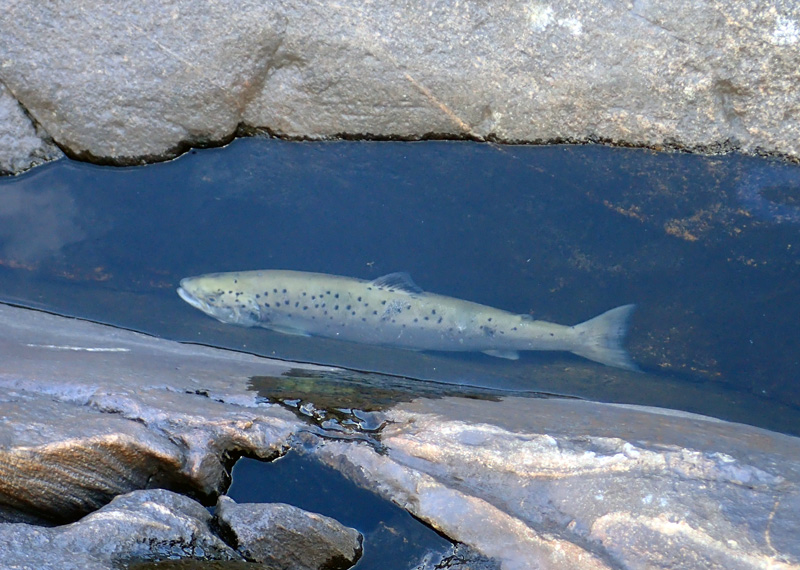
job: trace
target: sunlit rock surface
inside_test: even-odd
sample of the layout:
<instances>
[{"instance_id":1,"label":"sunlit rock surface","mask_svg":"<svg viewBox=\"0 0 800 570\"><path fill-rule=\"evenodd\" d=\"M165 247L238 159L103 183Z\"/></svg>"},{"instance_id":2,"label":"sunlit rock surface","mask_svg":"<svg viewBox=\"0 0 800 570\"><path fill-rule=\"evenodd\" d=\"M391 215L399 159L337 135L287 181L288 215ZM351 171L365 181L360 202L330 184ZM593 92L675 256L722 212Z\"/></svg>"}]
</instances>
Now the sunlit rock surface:
<instances>
[{"instance_id":1,"label":"sunlit rock surface","mask_svg":"<svg viewBox=\"0 0 800 570\"><path fill-rule=\"evenodd\" d=\"M202 505L182 495L163 490L149 490L119 496L106 506L75 523L58 527L47 528L21 524L0 524L0 550L2 554L1 567L46 570L97 570L111 568L128 561L155 560L170 558L204 558L214 560L243 560L240 556L211 530L212 517Z\"/></svg>"},{"instance_id":2,"label":"sunlit rock surface","mask_svg":"<svg viewBox=\"0 0 800 570\"><path fill-rule=\"evenodd\" d=\"M798 158L800 150L797 49L800 44L800 6L786 2L768 8L753 0L630 2L507 0L492 3L314 2L175 2L167 10L152 1L128 4L54 2L46 4L7 1L0 4L0 79L50 137L73 155L120 163L171 157L189 145L229 140L237 130L264 129L284 136L320 138L342 135L418 138L427 134L507 141L611 140L626 144L771 152Z\"/></svg>"},{"instance_id":3,"label":"sunlit rock surface","mask_svg":"<svg viewBox=\"0 0 800 570\"><path fill-rule=\"evenodd\" d=\"M270 459L292 447L308 453L411 512L453 540L464 543L481 553L480 567L564 569L669 568L800 568L800 439L740 424L665 410L558 399L504 398L477 392L471 397L430 397L401 404L389 397L390 385L373 374L383 389L380 408L361 415L342 400L349 392L362 399L367 391L345 384L330 414L321 402L293 400L294 412L265 403L266 377L312 378L327 374L347 384L345 371L269 360L233 352L165 341L110 327L0 304L0 514L2 520L54 524L80 519L99 535L101 526L117 520L101 508L116 495L151 487L166 487L207 500L226 488L226 458L243 454ZM21 524L1 525L0 559L47 544L67 554L78 549L77 526L46 527ZM120 530L108 536L103 552L117 553L144 548ZM84 568L104 567L81 554Z\"/></svg>"},{"instance_id":4,"label":"sunlit rock surface","mask_svg":"<svg viewBox=\"0 0 800 570\"><path fill-rule=\"evenodd\" d=\"M713 568L717 569L800 568L800 439L700 416L655 409L566 400L505 399L499 403L446 397L439 401L423 400L397 407L386 415L390 423L381 433L381 454L369 445L322 441L313 453L362 485L379 492L454 539L468 543L485 554L501 560L505 569Z\"/></svg>"},{"instance_id":5,"label":"sunlit rock surface","mask_svg":"<svg viewBox=\"0 0 800 570\"><path fill-rule=\"evenodd\" d=\"M6 520L70 521L103 505L115 495L142 488L161 486L178 488L204 498L213 497L228 485L227 458L244 452L268 459L283 452L302 423L277 406L258 405L246 386L249 376L278 374L290 368L288 364L229 351L179 344L88 322L0 305L0 415L4 420L0 428L0 516Z\"/></svg>"},{"instance_id":6,"label":"sunlit rock surface","mask_svg":"<svg viewBox=\"0 0 800 570\"><path fill-rule=\"evenodd\" d=\"M236 504L232 499L222 496L217 503L216 517L223 533L227 533L231 542L246 560L263 563L276 568L291 568L295 570L314 570L321 568L333 570L349 568L360 558L362 551L362 536L357 530L346 527L332 518L308 512L288 504Z\"/></svg>"}]
</instances>

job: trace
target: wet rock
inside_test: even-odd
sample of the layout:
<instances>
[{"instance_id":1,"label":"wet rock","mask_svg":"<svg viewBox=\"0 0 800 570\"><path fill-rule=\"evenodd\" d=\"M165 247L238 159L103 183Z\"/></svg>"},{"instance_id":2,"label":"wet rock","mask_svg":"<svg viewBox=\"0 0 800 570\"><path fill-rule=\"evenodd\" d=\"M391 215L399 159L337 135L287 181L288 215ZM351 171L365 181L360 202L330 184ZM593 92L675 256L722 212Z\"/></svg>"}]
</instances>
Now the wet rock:
<instances>
[{"instance_id":1,"label":"wet rock","mask_svg":"<svg viewBox=\"0 0 800 570\"><path fill-rule=\"evenodd\" d=\"M132 561L195 558L213 560L241 560L240 556L210 530L211 515L198 503L184 496L163 490L134 491L116 498L107 505L77 522L64 526L47 528L24 524L0 524L0 564L4 568L70 570L86 570L118 568L121 563Z\"/></svg>"},{"instance_id":2,"label":"wet rock","mask_svg":"<svg viewBox=\"0 0 800 570\"><path fill-rule=\"evenodd\" d=\"M26 115L18 102L0 81L0 175L17 173L37 165L63 156L60 150L49 140L41 135L31 121Z\"/></svg>"},{"instance_id":3,"label":"wet rock","mask_svg":"<svg viewBox=\"0 0 800 570\"><path fill-rule=\"evenodd\" d=\"M246 560L264 563L276 568L292 568L298 570L314 570L321 569L332 570L349 568L357 562L362 552L362 536L357 530L346 527L330 517L308 512L288 504L237 504L231 498L221 496L217 505L216 518L224 536L230 537L228 542L236 545L237 550Z\"/></svg>"},{"instance_id":4,"label":"wet rock","mask_svg":"<svg viewBox=\"0 0 800 570\"><path fill-rule=\"evenodd\" d=\"M800 83L796 54L800 39L800 6L786 2L766 11L754 0L723 0L713 3L685 0L665 6L654 2L609 3L592 0L547 1L507 0L485 4L439 4L422 9L414 3L258 2L219 2L203 7L187 1L174 3L168 12L152 1L114 8L100 2L36 4L17 2L8 7L0 24L0 78L48 134L73 155L120 163L175 156L187 145L227 141L238 130L264 129L289 137L322 138L341 135L417 138L427 135L513 141L610 140L626 144L724 150L765 151L800 158L800 103L795 95Z\"/></svg>"},{"instance_id":5,"label":"wet rock","mask_svg":"<svg viewBox=\"0 0 800 570\"><path fill-rule=\"evenodd\" d=\"M88 322L0 305L0 417L0 514L3 520L23 520L55 523L71 521L102 506L116 494L158 486L185 491L203 499L213 499L229 482L228 468L231 458L244 453L267 459L285 452L297 430L305 426L290 413L275 406L260 404L248 389L248 379L253 375L279 374L297 366L234 352L176 343Z\"/></svg>"},{"instance_id":6,"label":"wet rock","mask_svg":"<svg viewBox=\"0 0 800 570\"><path fill-rule=\"evenodd\" d=\"M313 453L360 483L409 510L451 538L473 546L486 555L500 560L503 568L543 568L550 569L642 567L653 568L797 568L800 557L800 439L706 417L658 409L567 400L538 400L511 398L498 402L449 398L401 404L386 416L390 424L382 431L380 454L370 445L321 442Z\"/></svg>"}]
</instances>

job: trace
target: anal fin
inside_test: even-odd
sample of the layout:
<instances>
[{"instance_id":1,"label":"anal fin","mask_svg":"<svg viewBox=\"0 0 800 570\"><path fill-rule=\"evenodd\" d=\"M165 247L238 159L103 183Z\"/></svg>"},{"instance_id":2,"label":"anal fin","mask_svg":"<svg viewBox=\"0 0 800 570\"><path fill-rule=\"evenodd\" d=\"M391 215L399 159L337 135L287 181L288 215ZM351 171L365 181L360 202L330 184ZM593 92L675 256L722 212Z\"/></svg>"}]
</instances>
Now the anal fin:
<instances>
[{"instance_id":1,"label":"anal fin","mask_svg":"<svg viewBox=\"0 0 800 570\"><path fill-rule=\"evenodd\" d=\"M494 349L482 351L483 353L494 357L502 358L510 360L518 360L520 356L518 351L512 350L503 350Z\"/></svg>"}]
</instances>

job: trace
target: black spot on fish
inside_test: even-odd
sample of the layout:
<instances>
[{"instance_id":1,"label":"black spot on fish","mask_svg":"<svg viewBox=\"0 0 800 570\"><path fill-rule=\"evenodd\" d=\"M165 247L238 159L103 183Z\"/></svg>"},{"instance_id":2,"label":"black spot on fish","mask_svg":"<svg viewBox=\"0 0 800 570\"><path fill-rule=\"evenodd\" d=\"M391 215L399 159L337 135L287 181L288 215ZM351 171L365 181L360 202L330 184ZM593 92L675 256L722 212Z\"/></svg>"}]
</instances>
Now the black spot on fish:
<instances>
[{"instance_id":1,"label":"black spot on fish","mask_svg":"<svg viewBox=\"0 0 800 570\"><path fill-rule=\"evenodd\" d=\"M216 298L212 297L210 297L209 300L209 302L214 303L216 300Z\"/></svg>"},{"instance_id":2,"label":"black spot on fish","mask_svg":"<svg viewBox=\"0 0 800 570\"><path fill-rule=\"evenodd\" d=\"M513 327L512 330L513 331L517 331L517 327Z\"/></svg>"},{"instance_id":3,"label":"black spot on fish","mask_svg":"<svg viewBox=\"0 0 800 570\"><path fill-rule=\"evenodd\" d=\"M554 335L554 333L551 332L550 335L552 338Z\"/></svg>"},{"instance_id":4,"label":"black spot on fish","mask_svg":"<svg viewBox=\"0 0 800 570\"><path fill-rule=\"evenodd\" d=\"M328 313L328 311L326 310L322 313L325 315L329 314Z\"/></svg>"},{"instance_id":5,"label":"black spot on fish","mask_svg":"<svg viewBox=\"0 0 800 570\"><path fill-rule=\"evenodd\" d=\"M299 305L299 302L295 302L295 305L294 305L296 309Z\"/></svg>"},{"instance_id":6,"label":"black spot on fish","mask_svg":"<svg viewBox=\"0 0 800 570\"><path fill-rule=\"evenodd\" d=\"M351 310L351 305L347 305L346 308L347 310Z\"/></svg>"},{"instance_id":7,"label":"black spot on fish","mask_svg":"<svg viewBox=\"0 0 800 570\"><path fill-rule=\"evenodd\" d=\"M330 291L326 291L326 294L329 295L332 293Z\"/></svg>"},{"instance_id":8,"label":"black spot on fish","mask_svg":"<svg viewBox=\"0 0 800 570\"><path fill-rule=\"evenodd\" d=\"M284 305L287 305L287 307L290 303L290 301L286 300L285 302L284 300Z\"/></svg>"},{"instance_id":9,"label":"black spot on fish","mask_svg":"<svg viewBox=\"0 0 800 570\"><path fill-rule=\"evenodd\" d=\"M287 290L286 289L282 289L282 293L285 293L283 294L287 293Z\"/></svg>"},{"instance_id":10,"label":"black spot on fish","mask_svg":"<svg viewBox=\"0 0 800 570\"><path fill-rule=\"evenodd\" d=\"M356 314L355 310L354 312L353 310L351 313L352 316L355 316Z\"/></svg>"},{"instance_id":11,"label":"black spot on fish","mask_svg":"<svg viewBox=\"0 0 800 570\"><path fill-rule=\"evenodd\" d=\"M357 299L358 302L361 302L362 301L362 297L360 295Z\"/></svg>"},{"instance_id":12,"label":"black spot on fish","mask_svg":"<svg viewBox=\"0 0 800 570\"><path fill-rule=\"evenodd\" d=\"M273 292L276 293L279 291L275 288L274 290L273 288Z\"/></svg>"},{"instance_id":13,"label":"black spot on fish","mask_svg":"<svg viewBox=\"0 0 800 570\"><path fill-rule=\"evenodd\" d=\"M230 290L229 289L228 294L232 294L233 292L234 291Z\"/></svg>"},{"instance_id":14,"label":"black spot on fish","mask_svg":"<svg viewBox=\"0 0 800 570\"><path fill-rule=\"evenodd\" d=\"M258 299L261 297L260 294L256 294L255 296L257 300Z\"/></svg>"},{"instance_id":15,"label":"black spot on fish","mask_svg":"<svg viewBox=\"0 0 800 570\"><path fill-rule=\"evenodd\" d=\"M319 308L319 304L315 304L314 307L315 308Z\"/></svg>"},{"instance_id":16,"label":"black spot on fish","mask_svg":"<svg viewBox=\"0 0 800 570\"><path fill-rule=\"evenodd\" d=\"M339 294L337 293L333 296L338 299L339 298Z\"/></svg>"},{"instance_id":17,"label":"black spot on fish","mask_svg":"<svg viewBox=\"0 0 800 570\"><path fill-rule=\"evenodd\" d=\"M372 287L367 287L368 290L372 290Z\"/></svg>"},{"instance_id":18,"label":"black spot on fish","mask_svg":"<svg viewBox=\"0 0 800 570\"><path fill-rule=\"evenodd\" d=\"M339 305L338 304L334 306L334 310L338 310L339 309Z\"/></svg>"},{"instance_id":19,"label":"black spot on fish","mask_svg":"<svg viewBox=\"0 0 800 570\"><path fill-rule=\"evenodd\" d=\"M316 299L316 295L312 295L312 300L315 300Z\"/></svg>"},{"instance_id":20,"label":"black spot on fish","mask_svg":"<svg viewBox=\"0 0 800 570\"><path fill-rule=\"evenodd\" d=\"M263 293L266 298L268 295L268 291L266 291Z\"/></svg>"},{"instance_id":21,"label":"black spot on fish","mask_svg":"<svg viewBox=\"0 0 800 570\"><path fill-rule=\"evenodd\" d=\"M411 309L411 305L410 304L406 306L406 309L409 310Z\"/></svg>"},{"instance_id":22,"label":"black spot on fish","mask_svg":"<svg viewBox=\"0 0 800 570\"><path fill-rule=\"evenodd\" d=\"M366 322L366 318L363 318L362 316L362 322Z\"/></svg>"},{"instance_id":23,"label":"black spot on fish","mask_svg":"<svg viewBox=\"0 0 800 570\"><path fill-rule=\"evenodd\" d=\"M415 323L418 322L418 318L414 318L414 321Z\"/></svg>"},{"instance_id":24,"label":"black spot on fish","mask_svg":"<svg viewBox=\"0 0 800 570\"><path fill-rule=\"evenodd\" d=\"M266 308L270 308L270 304L269 303L265 303L264 305Z\"/></svg>"},{"instance_id":25,"label":"black spot on fish","mask_svg":"<svg viewBox=\"0 0 800 570\"><path fill-rule=\"evenodd\" d=\"M373 313L373 315L377 315L378 314L376 310L374 310Z\"/></svg>"},{"instance_id":26,"label":"black spot on fish","mask_svg":"<svg viewBox=\"0 0 800 570\"><path fill-rule=\"evenodd\" d=\"M489 322L493 321L492 320L492 318L490 317L486 320Z\"/></svg>"},{"instance_id":27,"label":"black spot on fish","mask_svg":"<svg viewBox=\"0 0 800 570\"><path fill-rule=\"evenodd\" d=\"M303 306L303 309L304 311L308 309L308 306Z\"/></svg>"},{"instance_id":28,"label":"black spot on fish","mask_svg":"<svg viewBox=\"0 0 800 570\"><path fill-rule=\"evenodd\" d=\"M427 317L426 315L424 318L425 321L428 321L429 319L428 315Z\"/></svg>"},{"instance_id":29,"label":"black spot on fish","mask_svg":"<svg viewBox=\"0 0 800 570\"><path fill-rule=\"evenodd\" d=\"M432 309L431 312L432 315L435 315L436 314L436 310L434 309Z\"/></svg>"},{"instance_id":30,"label":"black spot on fish","mask_svg":"<svg viewBox=\"0 0 800 570\"><path fill-rule=\"evenodd\" d=\"M381 303L382 305L386 305L387 301L386 300L382 300Z\"/></svg>"},{"instance_id":31,"label":"black spot on fish","mask_svg":"<svg viewBox=\"0 0 800 570\"><path fill-rule=\"evenodd\" d=\"M306 292L302 292L302 296L306 296L308 294Z\"/></svg>"}]
</instances>

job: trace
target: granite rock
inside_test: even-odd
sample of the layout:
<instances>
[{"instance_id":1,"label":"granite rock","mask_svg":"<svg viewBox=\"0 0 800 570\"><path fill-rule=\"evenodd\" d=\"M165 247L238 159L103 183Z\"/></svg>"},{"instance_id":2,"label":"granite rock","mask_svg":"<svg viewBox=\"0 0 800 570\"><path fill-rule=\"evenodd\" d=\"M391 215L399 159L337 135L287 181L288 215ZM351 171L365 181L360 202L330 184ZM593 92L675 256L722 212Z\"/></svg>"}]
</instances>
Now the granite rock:
<instances>
[{"instance_id":1,"label":"granite rock","mask_svg":"<svg viewBox=\"0 0 800 570\"><path fill-rule=\"evenodd\" d=\"M268 459L279 455L289 448L292 437L305 425L289 412L277 406L261 404L248 386L250 376L279 375L297 365L209 347L186 345L115 328L0 304L0 415L4 420L0 426L0 515L3 520L70 522L102 506L119 493L160 486L178 490L212 501L229 483L229 465L240 454Z\"/></svg>"},{"instance_id":2,"label":"granite rock","mask_svg":"<svg viewBox=\"0 0 800 570\"><path fill-rule=\"evenodd\" d=\"M47 135L37 129L18 102L0 81L0 175L18 173L40 164L59 158L64 155L52 142Z\"/></svg>"},{"instance_id":3,"label":"granite rock","mask_svg":"<svg viewBox=\"0 0 800 570\"><path fill-rule=\"evenodd\" d=\"M214 533L209 526L211 515L198 503L184 496L163 490L135 491L116 498L104 507L72 524L49 528L25 524L0 524L0 540L2 556L1 567L23 570L94 570L118 568L121 563L176 558L195 558L215 560L241 560L240 556Z\"/></svg>"},{"instance_id":4,"label":"granite rock","mask_svg":"<svg viewBox=\"0 0 800 570\"><path fill-rule=\"evenodd\" d=\"M236 545L237 550L246 560L263 563L276 568L290 568L298 570L342 570L352 567L362 554L362 536L357 530L346 527L330 517L308 512L293 506L281 503L267 504L238 504L228 497L221 496L217 502L216 519L223 535L229 537L228 542Z\"/></svg>"},{"instance_id":5,"label":"granite rock","mask_svg":"<svg viewBox=\"0 0 800 570\"><path fill-rule=\"evenodd\" d=\"M119 164L170 158L191 145L218 144L241 132L264 130L286 137L319 139L337 136L417 139L428 135L508 142L611 141L621 144L720 151L734 149L800 158L800 69L796 64L800 39L800 5L784 2L768 7L754 0L681 0L667 5L647 0L626 2L518 0L484 3L340 2L217 2L203 6L184 0L165 8L157 2L72 3L61 0L46 5L6 0L0 11L0 80L48 135L72 156ZM21 148L4 161L24 169L29 152ZM0 113L0 132L9 130L7 116Z\"/></svg>"},{"instance_id":6,"label":"granite rock","mask_svg":"<svg viewBox=\"0 0 800 570\"><path fill-rule=\"evenodd\" d=\"M363 486L399 504L452 539L463 542L500 561L504 569L708 568L717 569L800 568L800 439L701 416L658 409L570 400L505 399L497 403L448 397L399 405L387 414L388 427L382 431L380 452L365 443L320 442L313 453Z\"/></svg>"}]
</instances>

